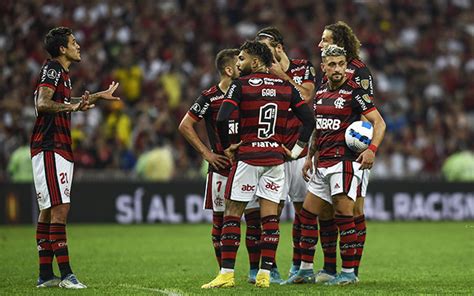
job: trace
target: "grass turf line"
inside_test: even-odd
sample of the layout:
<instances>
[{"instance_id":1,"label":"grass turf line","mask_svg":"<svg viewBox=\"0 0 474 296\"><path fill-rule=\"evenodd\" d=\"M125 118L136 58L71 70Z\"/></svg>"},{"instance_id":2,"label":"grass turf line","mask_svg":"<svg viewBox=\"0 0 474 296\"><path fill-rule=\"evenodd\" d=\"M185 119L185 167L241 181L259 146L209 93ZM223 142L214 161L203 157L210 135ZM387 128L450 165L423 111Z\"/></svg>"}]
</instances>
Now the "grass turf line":
<instances>
[{"instance_id":1,"label":"grass turf line","mask_svg":"<svg viewBox=\"0 0 474 296\"><path fill-rule=\"evenodd\" d=\"M236 287L229 289L201 290L200 286L214 278L218 271L210 239L211 226L206 224L194 225L68 225L68 243L72 269L81 281L90 288L80 291L73 291L56 288L50 289L36 289L35 284L38 273L34 226L0 226L0 252L2 260L0 267L0 290L2 295L62 295L66 294L95 295L238 295L315 295L420 294L459 294L472 295L474 291L474 222L420 222L382 223L369 221L366 246L360 270L360 284L344 287L329 287L318 285L299 285L283 286L273 285L268 289L259 289L247 283L248 262L244 238L241 242L236 269ZM281 274L285 279L291 262L291 224L286 223L281 226L281 237L277 255L277 261ZM322 267L322 255L319 243L315 263L315 271ZM246 231L243 223L242 238ZM55 274L59 274L55 265Z\"/></svg>"}]
</instances>

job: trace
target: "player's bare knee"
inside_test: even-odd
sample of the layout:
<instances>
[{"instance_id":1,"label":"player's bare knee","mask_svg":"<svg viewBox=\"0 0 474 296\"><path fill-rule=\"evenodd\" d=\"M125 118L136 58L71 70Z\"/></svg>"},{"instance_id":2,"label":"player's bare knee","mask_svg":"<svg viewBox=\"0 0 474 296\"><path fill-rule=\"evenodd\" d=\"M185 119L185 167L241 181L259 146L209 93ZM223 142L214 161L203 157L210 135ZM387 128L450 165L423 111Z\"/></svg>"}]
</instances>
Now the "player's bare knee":
<instances>
[{"instance_id":1,"label":"player's bare knee","mask_svg":"<svg viewBox=\"0 0 474 296\"><path fill-rule=\"evenodd\" d=\"M279 203L276 203L272 201L261 198L260 201L260 211L261 217L264 217L272 215L278 215L278 213Z\"/></svg>"},{"instance_id":2,"label":"player's bare knee","mask_svg":"<svg viewBox=\"0 0 474 296\"><path fill-rule=\"evenodd\" d=\"M247 204L246 202L242 202L230 200L226 200L225 207L225 216L232 216L241 217L243 214L245 210L245 208Z\"/></svg>"},{"instance_id":3,"label":"player's bare knee","mask_svg":"<svg viewBox=\"0 0 474 296\"><path fill-rule=\"evenodd\" d=\"M357 197L354 207L354 217L358 217L359 216L364 215L364 198L362 197Z\"/></svg>"},{"instance_id":4,"label":"player's bare knee","mask_svg":"<svg viewBox=\"0 0 474 296\"><path fill-rule=\"evenodd\" d=\"M334 209L330 206L323 206L320 211L318 216L320 220L329 220L333 219L334 215Z\"/></svg>"},{"instance_id":5,"label":"player's bare knee","mask_svg":"<svg viewBox=\"0 0 474 296\"><path fill-rule=\"evenodd\" d=\"M68 204L60 204L62 205L58 205L51 208L51 223L57 223L66 224L67 220L68 213L70 208L70 205Z\"/></svg>"},{"instance_id":6,"label":"player's bare knee","mask_svg":"<svg viewBox=\"0 0 474 296\"><path fill-rule=\"evenodd\" d=\"M47 208L40 211L38 219L38 222L45 223L50 223L51 221L51 208Z\"/></svg>"},{"instance_id":7,"label":"player's bare knee","mask_svg":"<svg viewBox=\"0 0 474 296\"><path fill-rule=\"evenodd\" d=\"M354 201L345 194L340 194L333 197L333 199L334 211L336 215L353 216L354 210Z\"/></svg>"},{"instance_id":8,"label":"player's bare knee","mask_svg":"<svg viewBox=\"0 0 474 296\"><path fill-rule=\"evenodd\" d=\"M303 203L301 202L293 202L293 206L295 211L295 213L299 214L303 206Z\"/></svg>"}]
</instances>

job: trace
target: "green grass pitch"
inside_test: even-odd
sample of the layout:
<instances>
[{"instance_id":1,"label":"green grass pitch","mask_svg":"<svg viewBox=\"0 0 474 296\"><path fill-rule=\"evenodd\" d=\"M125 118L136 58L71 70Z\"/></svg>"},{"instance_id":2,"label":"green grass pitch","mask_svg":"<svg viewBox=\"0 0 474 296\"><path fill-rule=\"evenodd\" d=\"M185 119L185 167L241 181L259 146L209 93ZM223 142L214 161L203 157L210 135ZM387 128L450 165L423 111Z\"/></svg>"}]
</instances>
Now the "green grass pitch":
<instances>
[{"instance_id":1,"label":"green grass pitch","mask_svg":"<svg viewBox=\"0 0 474 296\"><path fill-rule=\"evenodd\" d=\"M37 276L37 256L34 235L34 226L0 226L0 295L7 295L209 295L362 295L451 294L474 295L474 221L462 222L420 222L388 223L368 222L367 240L360 272L360 284L343 287L329 287L318 285L301 285L283 286L273 285L268 289L259 289L246 282L248 263L244 240L239 250L236 271L236 288L201 290L199 286L213 279L218 272L210 241L210 225L73 225L68 226L68 242L72 267L79 279L90 288L80 291L63 290L59 288L37 289L35 283ZM286 223L281 226L281 237L277 255L277 263L285 279L291 260L291 225ZM319 243L314 269L319 269L323 263Z\"/></svg>"}]
</instances>

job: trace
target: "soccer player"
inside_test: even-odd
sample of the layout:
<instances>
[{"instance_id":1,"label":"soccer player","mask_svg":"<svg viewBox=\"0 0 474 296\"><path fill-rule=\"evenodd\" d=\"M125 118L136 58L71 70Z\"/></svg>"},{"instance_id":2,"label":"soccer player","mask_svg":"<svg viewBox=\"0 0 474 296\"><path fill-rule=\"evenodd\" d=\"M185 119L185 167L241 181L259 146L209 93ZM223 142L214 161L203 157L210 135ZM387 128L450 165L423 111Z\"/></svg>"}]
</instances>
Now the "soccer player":
<instances>
[{"instance_id":1,"label":"soccer player","mask_svg":"<svg viewBox=\"0 0 474 296\"><path fill-rule=\"evenodd\" d=\"M345 72L347 79L352 80L367 92L372 101L374 98L374 92L372 75L368 67L359 59L360 42L349 26L341 21L326 26L318 46L322 49L326 48L329 44L334 44L345 49L347 53L347 60L348 64ZM330 205L326 205L322 210L319 216L321 243L324 255L324 266L316 275L316 282L325 282L333 279L336 271L337 226L334 219L334 213L333 209ZM357 196L354 209L354 216L357 238L356 253L354 263L354 272L358 277L359 266L365 242L366 234L366 226L364 212L364 198L366 194L369 178L370 170L363 170L362 177L362 181L359 186L357 192ZM327 77L323 77L323 81L327 81Z\"/></svg>"},{"instance_id":2,"label":"soccer player","mask_svg":"<svg viewBox=\"0 0 474 296\"><path fill-rule=\"evenodd\" d=\"M272 54L267 46L255 41L247 41L241 47L238 64L242 77L233 82L227 92L217 118L219 134L225 153L234 163L227 183L224 219L222 234L222 267L218 276L212 281L201 288L234 287L234 273L235 261L240 239L240 220L247 203L259 198L262 228L261 243L261 265L254 284L258 287L270 287L270 271L273 265L279 238L279 230L278 207L285 179L283 163L287 154L283 148L288 110L290 106L303 123L303 128L297 143L290 153L293 158L297 158L303 150L314 127L314 120L309 107L305 104L297 90L291 84L268 72L272 62ZM241 137L241 143L230 145L228 137L228 120L233 111L238 108L240 113L240 122L239 133Z\"/></svg>"},{"instance_id":3,"label":"soccer player","mask_svg":"<svg viewBox=\"0 0 474 296\"><path fill-rule=\"evenodd\" d=\"M348 79L345 73L347 66L346 51L342 48L335 45L329 45L323 51L322 56L323 60L322 67L329 80L318 89L315 99L316 130L318 134L312 138L316 141L311 144L306 163L311 163L316 150L318 150L317 167L308 184L308 193L306 197L300 214L302 231L300 245L302 249L302 261L299 271L287 280L284 284L315 282L313 267L314 252L318 239L318 222L317 218L323 208L329 205L333 206L335 213L335 221L339 230L340 242L339 247L342 260L342 271L326 284L333 285L341 285L355 283L357 278L354 272L354 259L357 237L353 215L358 186L362 179L363 171L372 167L377 149L383 138L385 131L385 122L373 104L369 92L353 81ZM363 114L374 126L374 133L371 145L364 151L358 155L349 149L345 143L345 131L352 122L359 120ZM307 171L303 171L307 179Z\"/></svg>"},{"instance_id":4,"label":"soccer player","mask_svg":"<svg viewBox=\"0 0 474 296\"><path fill-rule=\"evenodd\" d=\"M179 130L187 140L203 157L209 164L205 192L204 209L213 210L213 225L211 234L215 254L220 269L221 259L221 237L224 208L224 193L231 166L230 160L226 157L217 133L216 121L217 115L226 93L233 79L238 78L240 73L237 67L237 60L240 50L236 49L224 49L217 54L215 64L220 76L220 82L201 93L182 120L179 126ZM250 267L249 280L255 282L255 278L258 271L260 256L259 242L261 233L259 206L255 202L248 205L245 212L245 218L247 226L246 237L246 244L249 255ZM238 134L239 113L234 111L229 122L230 143L238 143L240 138ZM200 139L194 126L204 118L211 149L209 149Z\"/></svg>"},{"instance_id":5,"label":"soccer player","mask_svg":"<svg viewBox=\"0 0 474 296\"><path fill-rule=\"evenodd\" d=\"M291 83L300 93L305 101L308 103L312 102L315 88L315 70L313 66L309 61L302 59L289 59L284 49L284 40L282 35L278 29L274 27L266 27L257 33L256 40L267 45L273 53L274 61L269 71L282 79ZM282 196L283 200L280 205L281 209L286 199L293 203L295 211L292 234L293 246L293 263L288 276L294 275L297 271L301 262L301 254L299 244L301 231L299 215L307 190L307 185L301 174L307 152L306 147L298 159L288 161L284 163L286 180ZM293 113L290 108L286 128L285 147L292 149L298 139L301 122Z\"/></svg>"},{"instance_id":6,"label":"soccer player","mask_svg":"<svg viewBox=\"0 0 474 296\"><path fill-rule=\"evenodd\" d=\"M69 76L69 68L72 63L81 61L80 48L70 28L58 27L49 31L44 40L45 48L52 58L47 60L41 69L34 97L37 116L30 142L32 162L37 199L40 211L36 233L37 247L39 254L39 266L40 274L36 287L50 287L57 286L76 289L87 288L84 284L78 281L71 268L69 262L66 228L67 217L70 206L70 196L73 173L73 155L71 147L71 112L86 111L94 107L94 103L99 99L112 100L120 100L112 95L119 84L113 82L106 91L91 94L87 91L79 98L71 97L72 86ZM55 255L62 278L56 277L53 273L52 261Z\"/></svg>"}]
</instances>

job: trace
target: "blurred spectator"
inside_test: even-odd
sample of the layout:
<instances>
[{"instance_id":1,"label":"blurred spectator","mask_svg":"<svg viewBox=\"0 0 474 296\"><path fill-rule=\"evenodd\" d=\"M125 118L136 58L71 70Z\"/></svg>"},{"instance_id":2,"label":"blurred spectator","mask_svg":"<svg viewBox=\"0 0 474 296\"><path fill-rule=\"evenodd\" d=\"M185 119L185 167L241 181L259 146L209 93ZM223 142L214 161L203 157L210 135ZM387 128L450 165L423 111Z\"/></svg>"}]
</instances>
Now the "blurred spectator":
<instances>
[{"instance_id":1,"label":"blurred spectator","mask_svg":"<svg viewBox=\"0 0 474 296\"><path fill-rule=\"evenodd\" d=\"M171 149L168 145L156 147L149 151L142 154L138 159L135 170L139 178L149 181L153 181L164 182L169 181L173 178L175 166Z\"/></svg>"},{"instance_id":2,"label":"blurred spectator","mask_svg":"<svg viewBox=\"0 0 474 296\"><path fill-rule=\"evenodd\" d=\"M200 170L202 159L178 136L177 125L200 91L216 81L217 75L213 63L215 55L222 48L237 47L247 38L252 38L258 29L268 25L278 26L286 37L285 46L291 58L309 58L315 66L320 64L320 50L316 47L325 25L340 20L347 21L362 42L362 56L373 72L376 89L376 102L388 125L386 140L380 147L372 174L372 178L441 178L441 165L449 155L472 147L474 135L474 35L473 2L460 0L378 1L355 0L339 1L278 0L242 1L151 0L131 1L90 0L85 3L53 0L8 0L1 3L0 12L0 180L8 179L7 166L14 150L28 143L21 139L21 133L31 134L34 117L33 89L38 71L46 56L41 39L48 30L59 25L71 26L82 48L83 60L72 71L73 95L79 95L86 89L92 92L99 90L115 79L120 82L119 92L124 104L114 110L96 108L87 113L74 114L72 120L77 177L97 175L99 180L111 175L128 179L132 177L136 160L160 142L168 142L172 149L171 157L176 166L173 178L201 178Z\"/></svg>"},{"instance_id":3,"label":"blurred spectator","mask_svg":"<svg viewBox=\"0 0 474 296\"><path fill-rule=\"evenodd\" d=\"M31 158L30 149L29 145L24 145L17 148L13 153L10 158L7 169L10 176L11 182L33 182L33 172Z\"/></svg>"},{"instance_id":4,"label":"blurred spectator","mask_svg":"<svg viewBox=\"0 0 474 296\"><path fill-rule=\"evenodd\" d=\"M456 181L463 182L474 182L474 153L471 151L464 151L455 153L448 157L443 165L442 170L443 175L445 179L452 182Z\"/></svg>"}]
</instances>

